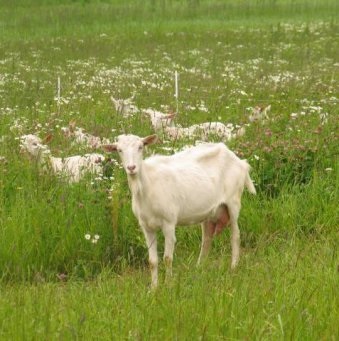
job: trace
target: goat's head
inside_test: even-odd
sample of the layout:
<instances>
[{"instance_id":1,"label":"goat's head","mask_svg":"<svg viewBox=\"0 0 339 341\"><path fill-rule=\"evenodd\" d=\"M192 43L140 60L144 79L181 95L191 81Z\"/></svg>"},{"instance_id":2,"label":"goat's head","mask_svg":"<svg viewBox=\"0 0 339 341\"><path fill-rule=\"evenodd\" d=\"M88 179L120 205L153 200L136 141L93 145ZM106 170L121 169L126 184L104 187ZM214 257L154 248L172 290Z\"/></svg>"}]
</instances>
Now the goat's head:
<instances>
[{"instance_id":1,"label":"goat's head","mask_svg":"<svg viewBox=\"0 0 339 341\"><path fill-rule=\"evenodd\" d=\"M42 144L42 141L38 136L31 134L27 135L24 135L20 137L20 143L21 151L27 153L32 156L32 157L37 158L45 154L49 153L49 149L46 145Z\"/></svg>"},{"instance_id":2,"label":"goat's head","mask_svg":"<svg viewBox=\"0 0 339 341\"><path fill-rule=\"evenodd\" d=\"M140 169L143 157L143 152L144 146L155 143L158 139L157 135L152 135L142 138L138 136L134 135L121 135L117 137L117 142L113 144L102 145L104 150L110 152L116 151L118 152L122 162L122 164L127 174L133 176L137 174Z\"/></svg>"}]
</instances>

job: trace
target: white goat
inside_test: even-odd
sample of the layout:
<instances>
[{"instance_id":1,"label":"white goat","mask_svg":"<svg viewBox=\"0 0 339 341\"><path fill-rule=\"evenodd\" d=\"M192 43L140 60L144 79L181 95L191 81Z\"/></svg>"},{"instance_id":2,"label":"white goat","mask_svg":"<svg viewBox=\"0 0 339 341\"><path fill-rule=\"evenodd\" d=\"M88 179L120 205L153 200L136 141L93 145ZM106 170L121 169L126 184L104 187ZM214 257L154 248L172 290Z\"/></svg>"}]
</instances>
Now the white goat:
<instances>
[{"instance_id":1,"label":"white goat","mask_svg":"<svg viewBox=\"0 0 339 341\"><path fill-rule=\"evenodd\" d=\"M238 131L234 132L234 127L228 126L220 122L204 122L206 123L195 124L189 127L182 127L178 126L172 127L164 127L164 131L167 136L170 140L174 140L186 137L187 138L199 137L205 140L208 140L209 136L213 135L217 136L221 138L225 141L228 141L239 136L243 135L245 131L244 128L240 128Z\"/></svg>"},{"instance_id":2,"label":"white goat","mask_svg":"<svg viewBox=\"0 0 339 341\"><path fill-rule=\"evenodd\" d=\"M151 123L153 127L156 132L160 131L165 127L169 126L174 126L173 118L174 119L176 115L176 113L170 113L166 114L159 111L154 110L154 109L149 108L147 109L143 109L142 112L148 115L151 121Z\"/></svg>"},{"instance_id":3,"label":"white goat","mask_svg":"<svg viewBox=\"0 0 339 341\"><path fill-rule=\"evenodd\" d=\"M197 131L201 130L202 133L207 139L209 135L215 135L221 138L223 138L227 141L231 139L232 137L232 129L228 128L227 126L220 122L207 122L199 124L194 125L194 126Z\"/></svg>"},{"instance_id":4,"label":"white goat","mask_svg":"<svg viewBox=\"0 0 339 341\"><path fill-rule=\"evenodd\" d=\"M42 140L35 135L30 134L28 135L24 135L20 137L20 142L21 150L28 153L32 157L43 167L50 167L55 174L64 176L70 183L79 181L87 172L100 174L103 170L102 167L102 163L105 159L103 155L95 153L90 154L86 154L82 156L78 155L64 158L53 157L48 146L42 144Z\"/></svg>"},{"instance_id":5,"label":"white goat","mask_svg":"<svg viewBox=\"0 0 339 341\"><path fill-rule=\"evenodd\" d=\"M199 145L170 156L153 156L143 160L143 147L157 141L157 135L153 135L143 138L133 135L120 135L116 143L104 146L105 151L118 151L124 168L127 174L128 182L132 195L132 209L138 220L145 237L149 253L149 260L151 271L152 287L156 287L158 280L158 262L156 230L161 228L165 238L164 260L166 265L166 277L171 276L174 247L176 242L175 233L175 225L189 225L201 223L202 227L202 241L198 264L207 255L214 235L218 233L230 222L232 233L232 269L237 265L239 258L240 234L237 222L241 204L241 197L244 187L255 195L255 189L249 174L250 167L245 160L241 160L222 143L208 143Z\"/></svg>"},{"instance_id":6,"label":"white goat","mask_svg":"<svg viewBox=\"0 0 339 341\"><path fill-rule=\"evenodd\" d=\"M122 115L124 117L128 117L140 111L139 110L133 103L134 98L134 94L131 98L125 99L116 99L112 96L111 95L111 100L114 106L117 113Z\"/></svg>"},{"instance_id":7,"label":"white goat","mask_svg":"<svg viewBox=\"0 0 339 341\"><path fill-rule=\"evenodd\" d=\"M68 127L61 127L61 129L65 137L69 138L73 137L75 143L80 144L93 149L99 148L102 144L105 144L110 143L108 139L92 135L88 133L84 132L84 128L76 127L74 121L70 122Z\"/></svg>"},{"instance_id":8,"label":"white goat","mask_svg":"<svg viewBox=\"0 0 339 341\"><path fill-rule=\"evenodd\" d=\"M196 127L194 126L187 127L175 126L167 126L163 128L164 132L169 139L174 141L178 139L185 138L192 138L196 136Z\"/></svg>"}]
</instances>

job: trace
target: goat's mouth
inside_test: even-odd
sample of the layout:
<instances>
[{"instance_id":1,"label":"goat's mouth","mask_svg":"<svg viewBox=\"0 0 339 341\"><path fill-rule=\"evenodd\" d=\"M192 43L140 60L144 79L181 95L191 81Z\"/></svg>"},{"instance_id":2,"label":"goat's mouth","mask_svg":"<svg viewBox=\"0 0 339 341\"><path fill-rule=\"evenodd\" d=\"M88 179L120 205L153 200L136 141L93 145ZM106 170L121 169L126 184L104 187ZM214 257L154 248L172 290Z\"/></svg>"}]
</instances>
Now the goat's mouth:
<instances>
[{"instance_id":1,"label":"goat's mouth","mask_svg":"<svg viewBox=\"0 0 339 341\"><path fill-rule=\"evenodd\" d=\"M127 170L127 174L133 176L135 176L137 173L137 171L135 170Z\"/></svg>"}]
</instances>

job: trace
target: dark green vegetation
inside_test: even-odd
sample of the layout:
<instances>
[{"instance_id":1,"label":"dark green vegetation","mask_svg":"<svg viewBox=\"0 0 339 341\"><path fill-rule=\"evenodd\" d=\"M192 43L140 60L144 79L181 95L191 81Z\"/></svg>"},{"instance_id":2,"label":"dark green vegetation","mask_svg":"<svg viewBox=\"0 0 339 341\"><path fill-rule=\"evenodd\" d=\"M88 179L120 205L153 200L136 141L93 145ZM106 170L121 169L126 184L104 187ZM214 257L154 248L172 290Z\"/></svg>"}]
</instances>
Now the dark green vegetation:
<instances>
[{"instance_id":1,"label":"dark green vegetation","mask_svg":"<svg viewBox=\"0 0 339 341\"><path fill-rule=\"evenodd\" d=\"M338 6L336 1L172 1L60 1L0 2L0 273L2 294L0 300L1 339L240 339L267 339L334 340L338 338L338 142ZM92 134L111 138L123 132L145 135L153 132L148 120L140 114L128 119L118 117L109 96L127 98L134 92L137 107L165 110L162 106L175 108L173 76L175 69L180 73L179 114L177 122L184 126L209 120L245 125L252 107L271 105L268 121L251 123L242 137L230 142L229 146L250 163L258 192L256 197L245 194L239 223L242 234L242 253L239 267L234 273L229 270L230 254L228 230L215 241L209 262L201 269L194 268L200 245L200 228L178 229L173 281L152 294L148 294L147 250L131 209L125 174L117 167L106 172L115 179L88 177L79 183L70 185L48 173L41 173L38 166L20 153L18 136L34 132L41 137L54 135L49 145L54 156L67 156L90 151L64 138L59 128L72 120ZM169 142L154 147L159 153L169 153L182 147L189 141ZM61 104L55 100L58 76L61 78ZM100 235L96 244L85 238L85 234ZM108 191L113 183L112 200Z\"/></svg>"}]
</instances>

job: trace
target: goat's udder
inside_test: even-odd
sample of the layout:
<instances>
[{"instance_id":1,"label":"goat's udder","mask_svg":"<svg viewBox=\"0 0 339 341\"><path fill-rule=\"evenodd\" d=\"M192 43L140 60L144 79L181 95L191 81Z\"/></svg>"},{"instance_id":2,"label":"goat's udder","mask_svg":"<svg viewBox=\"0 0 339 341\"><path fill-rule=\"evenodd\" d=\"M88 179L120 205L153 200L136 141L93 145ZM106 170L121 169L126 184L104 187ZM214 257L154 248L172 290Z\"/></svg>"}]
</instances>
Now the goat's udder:
<instances>
[{"instance_id":1,"label":"goat's udder","mask_svg":"<svg viewBox=\"0 0 339 341\"><path fill-rule=\"evenodd\" d=\"M222 205L221 207L220 205L220 211L218 212L217 221L214 223L209 223L209 226L211 235L219 235L227 226L229 224L230 218L227 206L226 205Z\"/></svg>"}]
</instances>

